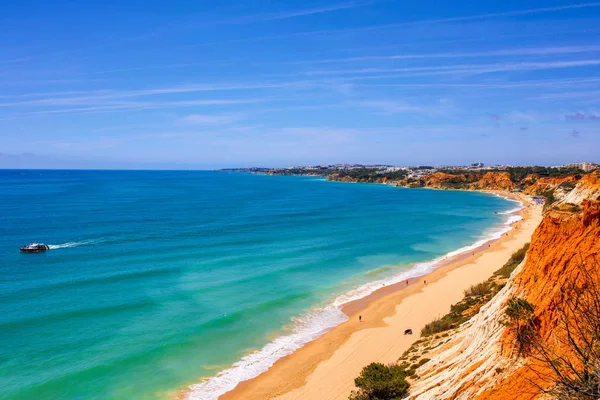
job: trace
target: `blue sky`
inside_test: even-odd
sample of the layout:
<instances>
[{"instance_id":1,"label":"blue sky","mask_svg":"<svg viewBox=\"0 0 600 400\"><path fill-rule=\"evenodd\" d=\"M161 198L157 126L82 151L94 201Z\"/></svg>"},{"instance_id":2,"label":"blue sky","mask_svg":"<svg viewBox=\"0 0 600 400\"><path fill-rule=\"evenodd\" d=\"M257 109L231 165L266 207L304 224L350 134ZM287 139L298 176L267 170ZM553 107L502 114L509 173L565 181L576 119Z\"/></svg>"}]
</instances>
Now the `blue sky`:
<instances>
[{"instance_id":1,"label":"blue sky","mask_svg":"<svg viewBox=\"0 0 600 400\"><path fill-rule=\"evenodd\" d=\"M62 1L23 1L4 4L0 22L0 167L171 168L207 168L335 163L428 164L463 164L473 162L551 165L580 160L600 161L600 3L574 3L554 1L455 2L425 1L414 2L375 0L167 2L153 0L123 4Z\"/></svg>"}]
</instances>

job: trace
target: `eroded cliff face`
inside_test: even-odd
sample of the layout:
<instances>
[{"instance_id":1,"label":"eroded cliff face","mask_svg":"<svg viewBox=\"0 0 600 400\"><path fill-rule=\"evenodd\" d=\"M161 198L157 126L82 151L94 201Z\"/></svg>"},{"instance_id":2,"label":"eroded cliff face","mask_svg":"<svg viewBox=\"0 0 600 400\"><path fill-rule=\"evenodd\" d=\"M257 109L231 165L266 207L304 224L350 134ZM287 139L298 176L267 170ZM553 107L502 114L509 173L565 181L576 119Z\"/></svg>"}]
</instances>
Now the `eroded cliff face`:
<instances>
[{"instance_id":1,"label":"eroded cliff face","mask_svg":"<svg viewBox=\"0 0 600 400\"><path fill-rule=\"evenodd\" d=\"M597 170L582 177L577 183L574 189L571 190L563 196L560 202L566 204L574 204L578 205L587 200L593 200L600 201L600 171Z\"/></svg>"},{"instance_id":2,"label":"eroded cliff face","mask_svg":"<svg viewBox=\"0 0 600 400\"><path fill-rule=\"evenodd\" d=\"M556 331L560 313L564 308L566 299L564 289L567 281L582 263L590 268L598 268L593 259L600 260L600 202L585 198L580 201L583 211L579 213L552 211L546 215L534 233L526 259L516 270L506 286L474 317L460 328L444 348L417 372L420 377L411 388L411 399L487 399L492 400L535 399L540 396L540 387L546 386L549 382L542 381L532 368L538 362L531 358L519 356L513 331L502 325L507 300L515 296L525 298L535 306L534 318L538 321L541 338L549 339ZM596 174L581 184L579 193L595 196L597 192L598 176Z\"/></svg>"},{"instance_id":3,"label":"eroded cliff face","mask_svg":"<svg viewBox=\"0 0 600 400\"><path fill-rule=\"evenodd\" d=\"M437 172L423 178L423 186L432 188L451 189L484 190L505 190L509 191L516 188L515 183L511 181L509 172L488 172L483 175L477 174L468 175L460 174L449 174L441 172Z\"/></svg>"},{"instance_id":4,"label":"eroded cliff face","mask_svg":"<svg viewBox=\"0 0 600 400\"><path fill-rule=\"evenodd\" d=\"M536 195L548 190L555 190L566 182L576 182L577 178L571 175L571 176L560 177L558 178L540 178L536 180L531 179L531 178L527 180L527 186L523 192L530 195Z\"/></svg>"},{"instance_id":5,"label":"eroded cliff face","mask_svg":"<svg viewBox=\"0 0 600 400\"><path fill-rule=\"evenodd\" d=\"M436 173L429 175L424 178L425 183L424 187L435 188L449 188L454 186L458 187L464 185L467 181L467 177L463 174L456 174L458 175L443 173L445 172L436 172Z\"/></svg>"},{"instance_id":6,"label":"eroded cliff face","mask_svg":"<svg viewBox=\"0 0 600 400\"><path fill-rule=\"evenodd\" d=\"M516 184L512 181L509 172L488 172L478 181L471 184L469 189L482 190L506 190L510 191L516 188Z\"/></svg>"},{"instance_id":7,"label":"eroded cliff face","mask_svg":"<svg viewBox=\"0 0 600 400\"><path fill-rule=\"evenodd\" d=\"M600 202L584 199L582 202L583 212L576 214L552 211L544 219L534 234L528 254L528 260L521 272L514 277L514 284L519 287L524 297L535 306L534 318L537 322L541 338L547 343L555 343L553 336L557 335L560 315L565 309L568 294L565 288L582 266L586 268L599 268L595 261L600 253ZM524 364L505 379L500 381L482 395L480 399L508 399L513 398L503 394L508 390L534 394L539 392L541 387L548 387L550 383L541 379L536 372L544 370L545 366L533 357L523 359ZM514 352L515 342L514 331L505 331L502 338L502 347ZM557 353L570 351L564 348L554 348Z\"/></svg>"},{"instance_id":8,"label":"eroded cliff face","mask_svg":"<svg viewBox=\"0 0 600 400\"><path fill-rule=\"evenodd\" d=\"M348 176L341 176L338 174L331 174L333 175L328 175L326 179L332 181L346 182L353 183L375 183L395 185L399 182L397 181L390 180L385 176L374 180L367 178L356 178Z\"/></svg>"},{"instance_id":9,"label":"eroded cliff face","mask_svg":"<svg viewBox=\"0 0 600 400\"><path fill-rule=\"evenodd\" d=\"M482 394L489 388L494 387L499 378L503 375L508 376L521 365L518 360L502 356L504 352L502 338L506 328L501 322L505 303L519 290L510 280L505 287L487 304L481 308L478 314L460 327L449 342L443 346L442 351L432 357L430 361L417 371L420 378L412 384L409 399L429 400L440 399L473 399ZM515 270L515 274L523 267L523 263ZM520 397L511 397L516 400Z\"/></svg>"}]
</instances>

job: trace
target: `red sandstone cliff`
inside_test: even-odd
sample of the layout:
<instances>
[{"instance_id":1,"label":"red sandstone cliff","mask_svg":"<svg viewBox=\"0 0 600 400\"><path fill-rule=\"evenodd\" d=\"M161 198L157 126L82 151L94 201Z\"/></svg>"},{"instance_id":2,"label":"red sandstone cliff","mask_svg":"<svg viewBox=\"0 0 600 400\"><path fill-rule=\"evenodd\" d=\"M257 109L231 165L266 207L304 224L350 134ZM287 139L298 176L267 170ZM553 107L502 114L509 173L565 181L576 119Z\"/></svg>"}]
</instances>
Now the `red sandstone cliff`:
<instances>
[{"instance_id":1,"label":"red sandstone cliff","mask_svg":"<svg viewBox=\"0 0 600 400\"><path fill-rule=\"evenodd\" d=\"M515 183L511 180L509 172L488 172L478 181L471 184L469 188L477 190L512 190L516 188Z\"/></svg>"},{"instance_id":2,"label":"red sandstone cliff","mask_svg":"<svg viewBox=\"0 0 600 400\"><path fill-rule=\"evenodd\" d=\"M600 260L600 202L581 198L585 195L593 198L600 192L598 173L587 176L571 191L573 204L581 204L584 210L580 213L553 211L546 215L533 235L527 257L516 270L506 286L474 317L459 329L448 344L417 372L420 376L411 389L411 399L453 399L520 400L540 398L540 387L547 387L550 382L541 379L535 371L545 367L542 363L531 357L519 356L513 331L507 328L502 322L508 299L515 296L524 298L535 306L534 318L537 322L540 337L554 344L560 315L568 299L564 289L567 282L581 264L589 268L599 268L593 259ZM559 352L570 350L557 348Z\"/></svg>"},{"instance_id":3,"label":"red sandstone cliff","mask_svg":"<svg viewBox=\"0 0 600 400\"><path fill-rule=\"evenodd\" d=\"M577 178L574 176L564 176L566 177L552 178L540 178L535 180L531 177L527 182L528 185L524 191L524 193L531 195L535 195L548 190L553 190L557 188L561 185L566 182L576 182Z\"/></svg>"}]
</instances>

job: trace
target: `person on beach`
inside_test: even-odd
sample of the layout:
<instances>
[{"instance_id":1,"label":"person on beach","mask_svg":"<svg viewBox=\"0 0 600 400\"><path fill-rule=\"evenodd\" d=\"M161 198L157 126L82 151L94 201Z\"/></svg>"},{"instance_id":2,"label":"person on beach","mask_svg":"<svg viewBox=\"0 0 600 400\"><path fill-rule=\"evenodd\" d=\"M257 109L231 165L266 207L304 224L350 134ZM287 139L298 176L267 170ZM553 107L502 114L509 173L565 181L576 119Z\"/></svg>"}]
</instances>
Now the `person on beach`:
<instances>
[{"instance_id":1,"label":"person on beach","mask_svg":"<svg viewBox=\"0 0 600 400\"><path fill-rule=\"evenodd\" d=\"M427 284L426 280L424 280L424 284Z\"/></svg>"},{"instance_id":2,"label":"person on beach","mask_svg":"<svg viewBox=\"0 0 600 400\"><path fill-rule=\"evenodd\" d=\"M359 315L359 322L362 322L362 317L363 316Z\"/></svg>"}]
</instances>

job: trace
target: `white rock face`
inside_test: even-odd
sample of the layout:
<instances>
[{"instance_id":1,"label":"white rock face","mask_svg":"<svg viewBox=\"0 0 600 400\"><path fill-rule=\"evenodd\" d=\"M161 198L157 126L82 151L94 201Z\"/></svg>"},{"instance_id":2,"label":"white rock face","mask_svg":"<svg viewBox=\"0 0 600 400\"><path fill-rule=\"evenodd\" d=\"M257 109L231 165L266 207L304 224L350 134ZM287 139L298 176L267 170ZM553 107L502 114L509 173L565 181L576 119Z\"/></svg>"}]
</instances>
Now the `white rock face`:
<instances>
[{"instance_id":1,"label":"white rock face","mask_svg":"<svg viewBox=\"0 0 600 400\"><path fill-rule=\"evenodd\" d=\"M409 399L427 400L450 399L471 399L491 388L503 377L510 375L512 371L521 366L520 362L514 358L508 358L501 355L501 338L506 328L500 322L503 318L506 303L510 297L516 296L518 291L513 282L513 277L523 268L524 260L515 270L505 287L496 294L489 303L483 306L478 314L462 325L449 343L443 346L447 349L437 354L416 372L421 378L411 385Z\"/></svg>"},{"instance_id":2,"label":"white rock face","mask_svg":"<svg viewBox=\"0 0 600 400\"><path fill-rule=\"evenodd\" d=\"M583 200L590 199L598 199L600 196L600 187L587 184L586 182L579 182L576 187L562 198L560 202L563 203L578 204L576 205L582 204Z\"/></svg>"}]
</instances>

